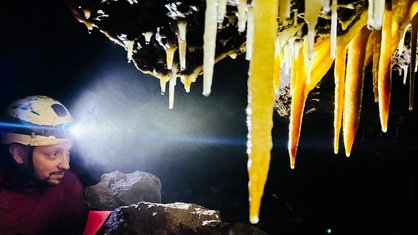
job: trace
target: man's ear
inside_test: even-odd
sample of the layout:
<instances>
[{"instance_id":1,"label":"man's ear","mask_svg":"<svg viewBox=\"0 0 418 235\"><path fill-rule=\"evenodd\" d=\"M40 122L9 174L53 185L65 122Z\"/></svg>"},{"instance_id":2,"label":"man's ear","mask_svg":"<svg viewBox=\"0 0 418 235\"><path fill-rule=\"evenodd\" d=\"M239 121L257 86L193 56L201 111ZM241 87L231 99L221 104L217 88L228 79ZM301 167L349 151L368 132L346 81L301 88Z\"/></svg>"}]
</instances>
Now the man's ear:
<instances>
[{"instance_id":1,"label":"man's ear","mask_svg":"<svg viewBox=\"0 0 418 235\"><path fill-rule=\"evenodd\" d=\"M9 146L9 150L11 154L15 161L19 164L23 164L26 156L26 146L24 146L20 144L13 143Z\"/></svg>"}]
</instances>

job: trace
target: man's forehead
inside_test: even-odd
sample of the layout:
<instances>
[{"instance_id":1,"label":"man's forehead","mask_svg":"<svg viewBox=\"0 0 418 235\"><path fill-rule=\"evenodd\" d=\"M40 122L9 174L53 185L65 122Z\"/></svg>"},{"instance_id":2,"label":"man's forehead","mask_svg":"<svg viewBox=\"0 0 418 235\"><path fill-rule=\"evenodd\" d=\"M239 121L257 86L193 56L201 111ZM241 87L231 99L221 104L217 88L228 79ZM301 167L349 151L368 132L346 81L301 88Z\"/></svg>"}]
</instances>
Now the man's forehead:
<instances>
[{"instance_id":1,"label":"man's forehead","mask_svg":"<svg viewBox=\"0 0 418 235\"><path fill-rule=\"evenodd\" d=\"M40 149L41 150L58 150L62 149L66 150L67 149L71 149L72 147L72 142L68 141L69 142L65 142L51 145L37 146L36 148Z\"/></svg>"}]
</instances>

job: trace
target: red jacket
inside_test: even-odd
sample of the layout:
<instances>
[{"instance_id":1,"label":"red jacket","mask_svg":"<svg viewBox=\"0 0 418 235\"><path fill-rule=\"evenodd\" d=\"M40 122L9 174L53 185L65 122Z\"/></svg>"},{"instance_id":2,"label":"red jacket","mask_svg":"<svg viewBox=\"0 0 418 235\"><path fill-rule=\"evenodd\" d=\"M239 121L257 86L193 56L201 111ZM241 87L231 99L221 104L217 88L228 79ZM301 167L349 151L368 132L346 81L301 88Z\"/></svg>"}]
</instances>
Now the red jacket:
<instances>
[{"instance_id":1,"label":"red jacket","mask_svg":"<svg viewBox=\"0 0 418 235\"><path fill-rule=\"evenodd\" d=\"M69 234L73 235L82 234L85 226L88 210L83 197L83 187L77 177L70 172L66 172L64 179L58 186L37 186L37 187L25 185L22 180L21 188L19 185L19 180L14 179L15 183L12 188L4 186L5 182L10 182L8 178L3 182L3 187L0 180L0 235L31 234L43 235L46 234Z\"/></svg>"}]
</instances>

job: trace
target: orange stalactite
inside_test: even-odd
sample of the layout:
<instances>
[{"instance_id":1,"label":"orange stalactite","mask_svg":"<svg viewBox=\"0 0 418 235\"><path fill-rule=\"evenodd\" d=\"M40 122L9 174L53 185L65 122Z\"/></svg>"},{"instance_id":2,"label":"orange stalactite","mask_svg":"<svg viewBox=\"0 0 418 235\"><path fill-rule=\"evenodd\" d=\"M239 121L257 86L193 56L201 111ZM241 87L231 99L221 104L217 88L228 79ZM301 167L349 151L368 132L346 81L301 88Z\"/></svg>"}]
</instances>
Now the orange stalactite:
<instances>
[{"instance_id":1,"label":"orange stalactite","mask_svg":"<svg viewBox=\"0 0 418 235\"><path fill-rule=\"evenodd\" d=\"M288 148L290 159L290 167L294 169L295 164L303 117L304 108L308 94L317 84L329 70L334 60L330 58L330 37L326 37L318 40L315 44L312 55L313 55L309 69L310 77L309 81L307 81L306 70L306 55L304 54L307 44L305 39L304 47L300 48L296 54L299 56L293 60L292 67L292 82L293 86L291 108L291 112L289 128L289 139Z\"/></svg>"},{"instance_id":2,"label":"orange stalactite","mask_svg":"<svg viewBox=\"0 0 418 235\"><path fill-rule=\"evenodd\" d=\"M410 74L409 83L409 107L408 105L409 110L412 110L414 105L414 93L415 71L417 55L417 44L418 24L418 15L415 15L415 16L412 21L411 40L411 61L409 73Z\"/></svg>"},{"instance_id":3,"label":"orange stalactite","mask_svg":"<svg viewBox=\"0 0 418 235\"><path fill-rule=\"evenodd\" d=\"M344 94L343 117L343 136L346 156L350 156L352 147L358 127L360 118L361 106L363 89L364 71L364 64L367 42L370 32L365 26L353 39L348 45L347 52L347 66L345 79Z\"/></svg>"},{"instance_id":4,"label":"orange stalactite","mask_svg":"<svg viewBox=\"0 0 418 235\"><path fill-rule=\"evenodd\" d=\"M303 114L306 98L307 93L305 91L306 84L305 61L303 50L303 48L299 49L298 57L294 61L292 67L292 79L295 85L294 85L292 94L291 109L289 128L289 137L288 148L290 160L290 166L292 169L295 168L295 163L299 140L302 121Z\"/></svg>"},{"instance_id":5,"label":"orange stalactite","mask_svg":"<svg viewBox=\"0 0 418 235\"><path fill-rule=\"evenodd\" d=\"M334 61L330 56L331 45L331 41L330 37L326 36L326 37L318 39L314 46L313 55L310 72L310 79L306 87L306 93L309 93L321 80L330 69Z\"/></svg>"},{"instance_id":6,"label":"orange stalactite","mask_svg":"<svg viewBox=\"0 0 418 235\"><path fill-rule=\"evenodd\" d=\"M392 12L389 10L385 10L384 18L383 22L382 31L382 39L380 54L378 72L378 79L377 83L378 87L378 98L379 112L381 127L382 132L386 132L387 128L389 112L391 88L391 59L393 51L392 50L392 44L386 42L392 42L392 33L391 29L392 23Z\"/></svg>"}]
</instances>

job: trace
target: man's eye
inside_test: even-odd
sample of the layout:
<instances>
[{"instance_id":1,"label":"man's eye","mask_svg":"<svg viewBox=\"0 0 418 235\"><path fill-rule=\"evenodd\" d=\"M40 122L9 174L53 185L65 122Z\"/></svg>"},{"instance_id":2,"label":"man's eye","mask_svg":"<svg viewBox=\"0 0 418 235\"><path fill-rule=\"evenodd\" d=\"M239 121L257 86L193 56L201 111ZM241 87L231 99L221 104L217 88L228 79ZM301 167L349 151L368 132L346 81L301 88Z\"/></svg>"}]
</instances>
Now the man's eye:
<instances>
[{"instance_id":1,"label":"man's eye","mask_svg":"<svg viewBox=\"0 0 418 235\"><path fill-rule=\"evenodd\" d=\"M53 158L51 159L57 158L58 154L57 152L52 152L54 153L50 153L48 156L49 158Z\"/></svg>"}]
</instances>

